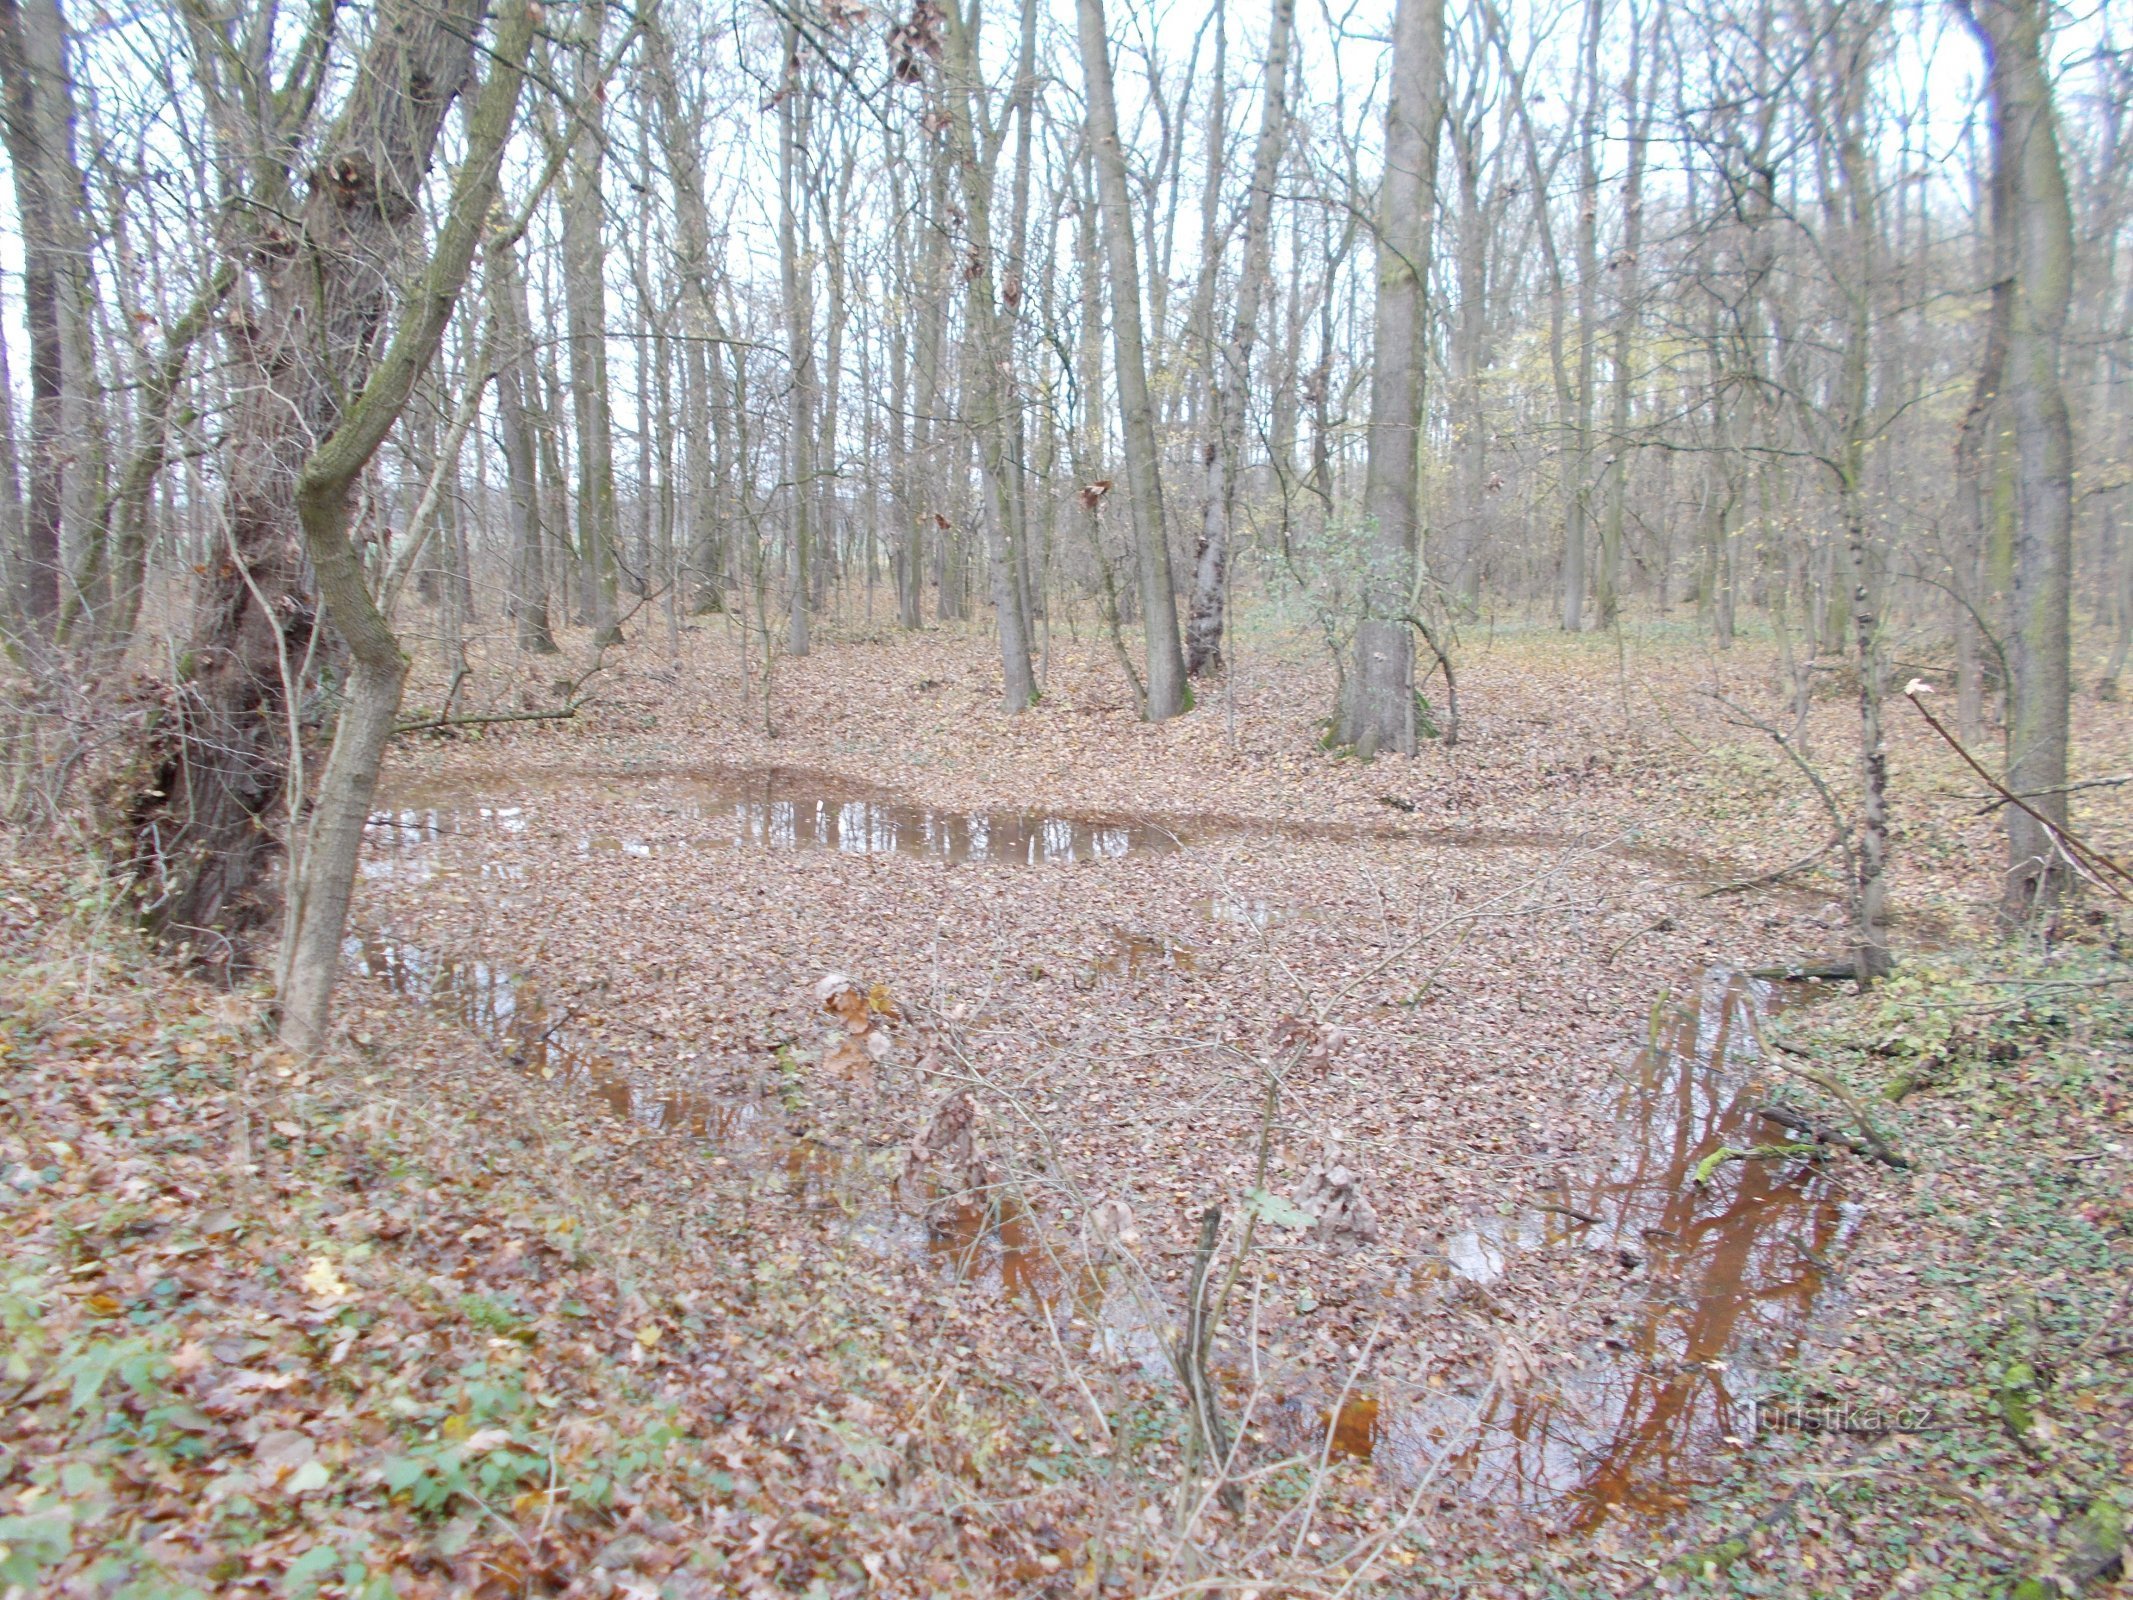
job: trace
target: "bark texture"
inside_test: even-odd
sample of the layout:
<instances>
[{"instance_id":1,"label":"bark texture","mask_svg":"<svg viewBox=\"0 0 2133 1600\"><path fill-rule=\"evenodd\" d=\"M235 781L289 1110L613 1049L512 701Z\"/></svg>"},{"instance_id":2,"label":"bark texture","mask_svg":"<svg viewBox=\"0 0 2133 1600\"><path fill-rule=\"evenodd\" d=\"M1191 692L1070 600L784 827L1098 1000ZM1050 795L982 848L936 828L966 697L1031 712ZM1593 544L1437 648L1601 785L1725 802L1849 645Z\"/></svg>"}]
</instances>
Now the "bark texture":
<instances>
[{"instance_id":1,"label":"bark texture","mask_svg":"<svg viewBox=\"0 0 2133 1600\"><path fill-rule=\"evenodd\" d=\"M2073 558L2072 430L2061 370L2072 285L2073 225L2051 88L2042 53L2047 10L2033 0L1969 0L1964 11L1987 56L1993 175L1992 223L1995 241L1995 338L2003 341L2003 381L1991 411L2002 437L1985 453L2003 464L2012 555L2006 784L2040 815L2005 806L2009 861L2002 900L2004 914L2018 922L2050 910L2071 884L2071 870L2052 830L2066 826L2069 736L2071 575Z\"/></svg>"},{"instance_id":2,"label":"bark texture","mask_svg":"<svg viewBox=\"0 0 2133 1600\"><path fill-rule=\"evenodd\" d=\"M1413 631L1411 621L1420 537L1420 457L1427 358L1426 303L1443 102L1443 0L1397 0L1391 94L1387 112L1386 161L1377 217L1377 286L1365 504L1371 524L1364 618L1358 627L1339 738L1365 758L1387 750L1412 755L1417 747Z\"/></svg>"}]
</instances>

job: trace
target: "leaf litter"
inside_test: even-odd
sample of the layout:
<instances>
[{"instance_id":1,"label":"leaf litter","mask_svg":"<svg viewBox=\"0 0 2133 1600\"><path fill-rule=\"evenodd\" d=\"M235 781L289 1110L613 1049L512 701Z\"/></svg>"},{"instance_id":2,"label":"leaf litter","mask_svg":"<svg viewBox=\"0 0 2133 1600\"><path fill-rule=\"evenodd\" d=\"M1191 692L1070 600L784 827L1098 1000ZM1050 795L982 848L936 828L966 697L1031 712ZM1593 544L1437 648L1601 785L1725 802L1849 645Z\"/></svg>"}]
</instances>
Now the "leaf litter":
<instances>
[{"instance_id":1,"label":"leaf litter","mask_svg":"<svg viewBox=\"0 0 2133 1600\"><path fill-rule=\"evenodd\" d=\"M1100 710L1101 657L1060 649L1046 706L1014 722L989 712L975 646L852 643L788 665L777 741L751 729L715 657L674 675L622 666L584 726L417 749L389 781L349 956L394 981L346 991L343 1049L313 1070L273 1063L251 1002L194 997L149 965L22 938L39 997L9 1006L14 1127L71 1128L114 1107L129 1130L182 1121L199 1154L130 1157L181 1176L156 1222L108 1221L114 1190L92 1166L8 1221L20 1250L10 1323L39 1329L22 1379L47 1487L10 1481L11 1549L79 1574L87 1553L219 1592L799 1592L1141 1592L1195 1582L1415 1586L1423 1549L1459 1554L1435 1581L1512 1594L1533 1570L1612 1589L1693 1534L1726 1412L1724 1340L1601 1354L1652 1335L1651 1306L1697 1311L1703 1207L1833 1209L1822 1164L1729 1163L1685 1215L1602 1214L1630 1040L1658 1032L1653 992L1835 942L1826 889L1711 900L1702 891L1813 844L1817 818L1746 750L1719 753L1754 781L1707 782L1718 737L1659 662L1639 684L1672 718L1662 735L1615 717L1612 691L1552 643L1481 660L1463 749L1361 768L1318 751L1301 667L1262 661L1234 711L1152 729ZM1214 1353L1251 1495L1243 1513L1177 1500L1185 1441L1171 1362L1202 1209L1259 1221L1256 1250ZM1642 1423L1659 1413L1705 1417L1658 1502L1598 1485L1610 1456L1565 1419ZM1906 855L1906 900L1948 925L1990 830L1938 808L1926 823L1949 847ZM1803 1289L1758 1374L1823 1333ZM1691 1006L1675 1058L1708 1066L1719 1001ZM1821 1225L1771 1235L1827 1271L1840 1239ZM1643 1386L1622 1405L1578 1390L1586 1368ZM1540 1472L1490 1459L1491 1441L1537 1439ZM1274 1115L1257 1162L1267 1074L1287 1061ZM25 904L65 897L18 860ZM925 678L965 686L967 701L899 692ZM109 1039L125 1039L123 1084L100 1082ZM111 1466L156 1420L138 1474ZM1874 1238L1874 1196L1841 1224ZM156 1276L175 1238L190 1272Z\"/></svg>"}]
</instances>

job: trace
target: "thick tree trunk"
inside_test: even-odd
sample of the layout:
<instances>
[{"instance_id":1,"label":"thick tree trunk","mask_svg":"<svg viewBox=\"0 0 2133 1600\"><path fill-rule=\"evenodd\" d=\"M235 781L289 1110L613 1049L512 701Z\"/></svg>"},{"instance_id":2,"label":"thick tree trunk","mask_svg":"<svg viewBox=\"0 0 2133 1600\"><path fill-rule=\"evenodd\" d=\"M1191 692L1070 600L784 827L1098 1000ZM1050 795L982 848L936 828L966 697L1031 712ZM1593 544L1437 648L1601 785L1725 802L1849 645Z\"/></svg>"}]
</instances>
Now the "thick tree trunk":
<instances>
[{"instance_id":1,"label":"thick tree trunk","mask_svg":"<svg viewBox=\"0 0 2133 1600\"><path fill-rule=\"evenodd\" d=\"M1413 755L1417 742L1411 613L1420 534L1420 460L1427 356L1426 305L1443 100L1444 0L1397 0L1393 25L1393 59L1377 226L1377 286L1365 505L1372 525L1362 621L1357 631L1339 737L1365 758L1385 750Z\"/></svg>"},{"instance_id":2,"label":"thick tree trunk","mask_svg":"<svg viewBox=\"0 0 2133 1600\"><path fill-rule=\"evenodd\" d=\"M2071 422L2061 374L2072 279L2072 218L2043 46L2048 13L2037 0L1966 0L1965 12L1987 56L1994 178L1993 224L1997 263L2006 276L1995 295L2004 295L2005 380L1999 397L2013 441L2007 468L2013 543L2006 782L2031 808L2004 807L2009 853L2002 909L2018 922L2048 912L2072 884L2071 872L2053 831L2066 825L2071 674L2072 458Z\"/></svg>"},{"instance_id":3,"label":"thick tree trunk","mask_svg":"<svg viewBox=\"0 0 2133 1600\"><path fill-rule=\"evenodd\" d=\"M1187 707L1187 682L1180 640L1144 349L1140 282L1125 161L1120 138L1103 0L1077 0L1077 19L1088 94L1088 134L1092 143L1111 303L1115 376L1120 402L1129 504L1134 527L1146 651L1144 715L1153 722L1181 714Z\"/></svg>"},{"instance_id":4,"label":"thick tree trunk","mask_svg":"<svg viewBox=\"0 0 2133 1600\"><path fill-rule=\"evenodd\" d=\"M79 592L71 580L85 566L86 542L104 502L106 450L94 346L95 295L84 181L75 155L75 109L65 22L56 0L0 0L0 123L12 171L23 264L23 298L30 359L30 477L24 548L14 556L23 612L42 630L101 602L102 594Z\"/></svg>"},{"instance_id":5,"label":"thick tree trunk","mask_svg":"<svg viewBox=\"0 0 2133 1600\"><path fill-rule=\"evenodd\" d=\"M299 479L313 450L336 437L351 396L364 388L378 331L389 318L420 216L418 199L446 113L467 77L482 13L479 0L424 4L387 0L337 126L326 140L292 231L279 231L265 205L254 212L265 233L245 255L250 273L238 310L227 321L238 406L229 423L223 464L225 541L201 579L182 674L153 721L125 815L137 901L151 929L213 961L235 957L235 941L267 915L264 883L299 734L294 700L314 651L315 612L298 520Z\"/></svg>"},{"instance_id":6,"label":"thick tree trunk","mask_svg":"<svg viewBox=\"0 0 2133 1600\"><path fill-rule=\"evenodd\" d=\"M1851 592L1850 617L1859 706L1860 809L1853 839L1852 956L1855 977L1863 983L1886 976L1894 966L1887 925L1887 871L1889 851L1888 754L1883 724L1886 665L1867 494L1868 442L1874 430L1868 410L1874 302L1878 281L1875 173L1867 151L1864 123L1865 63L1875 24L1869 22L1833 41L1832 95L1839 195L1831 211L1842 232L1851 277L1839 286L1841 304L1839 364L1834 421L1839 425L1835 461L1841 529Z\"/></svg>"},{"instance_id":7,"label":"thick tree trunk","mask_svg":"<svg viewBox=\"0 0 2133 1600\"><path fill-rule=\"evenodd\" d=\"M1271 211L1286 125L1286 76L1295 0L1273 0L1260 115L1247 207L1243 258L1234 315L1225 344L1215 357L1216 369L1209 393L1211 412L1205 446L1206 473L1201 532L1187 631L1186 669L1197 676L1221 665L1232 523L1246 416L1251 397L1250 364L1257 337L1259 304L1271 278Z\"/></svg>"}]
</instances>

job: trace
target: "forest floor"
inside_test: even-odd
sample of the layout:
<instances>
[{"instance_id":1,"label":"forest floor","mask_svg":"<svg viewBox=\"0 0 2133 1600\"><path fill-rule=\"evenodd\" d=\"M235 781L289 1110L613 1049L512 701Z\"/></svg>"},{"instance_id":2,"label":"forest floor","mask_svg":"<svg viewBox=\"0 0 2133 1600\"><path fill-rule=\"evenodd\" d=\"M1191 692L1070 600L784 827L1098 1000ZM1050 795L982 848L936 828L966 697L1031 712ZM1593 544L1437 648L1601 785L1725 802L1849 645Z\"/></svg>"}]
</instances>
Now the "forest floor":
<instances>
[{"instance_id":1,"label":"forest floor","mask_svg":"<svg viewBox=\"0 0 2133 1600\"><path fill-rule=\"evenodd\" d=\"M402 740L380 794L331 1055L299 1065L270 1048L256 995L219 995L142 957L83 868L12 840L0 924L10 1416L0 1464L0 1582L104 1593L699 1594L2003 1593L2025 1575L2103 1571L2133 1477L2128 1281L2133 1118L2133 982L2112 916L2084 907L2049 957L1992 939L1999 832L1977 781L1907 705L1893 705L1898 981L1864 997L1743 974L1842 952L1837 853L1778 884L1735 888L1812 855L1832 834L1811 781L1750 717L1789 727L1772 650L1712 651L1673 629L1577 639L1511 629L1467 641L1459 744L1365 766L1323 750L1324 662L1280 633L1248 634L1234 677L1176 723L1141 725L1107 650L1055 640L1042 705L1007 718L985 639L848 632L779 667L767 699L721 622L613 651L575 716ZM1228 1296L1209 1359L1240 1495L1209 1493L1174 1360L1211 1207L1221 1208L1208 1294ZM478 714L540 710L573 668L477 659ZM2083 699L2076 772L2133 768L2133 712ZM1837 681L1812 705L1805 750L1845 790L1853 707ZM1859 1144L1861 1114L1902 1165L1801 1143L1755 1109L1774 1100ZM2077 794L2076 819L2107 850L2133 841L2120 789Z\"/></svg>"}]
</instances>

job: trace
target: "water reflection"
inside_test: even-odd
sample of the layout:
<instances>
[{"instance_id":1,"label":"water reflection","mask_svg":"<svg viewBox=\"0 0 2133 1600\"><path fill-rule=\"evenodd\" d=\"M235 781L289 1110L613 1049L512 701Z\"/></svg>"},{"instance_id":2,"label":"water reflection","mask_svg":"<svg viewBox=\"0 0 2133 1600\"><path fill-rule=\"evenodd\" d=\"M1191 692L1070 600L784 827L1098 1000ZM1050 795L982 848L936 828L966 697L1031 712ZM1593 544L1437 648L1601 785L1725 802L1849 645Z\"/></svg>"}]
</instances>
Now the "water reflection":
<instances>
[{"instance_id":1,"label":"water reflection","mask_svg":"<svg viewBox=\"0 0 2133 1600\"><path fill-rule=\"evenodd\" d=\"M580 854L619 853L640 856L705 848L822 849L857 855L895 854L956 864L1067 865L1116 859L1135 853L1171 853L1179 847L1176 835L1163 827L1122 818L1081 817L1007 808L957 812L923 806L882 793L860 791L841 780L791 768L708 768L645 780L635 800L639 809L679 820L686 826L654 838L611 831L579 837ZM364 870L373 877L427 878L426 853L446 837L478 831L524 832L530 819L527 807L480 805L474 791L437 784L415 786L403 800L380 809L370 820L371 857ZM564 789L563 779L525 787Z\"/></svg>"},{"instance_id":2,"label":"water reflection","mask_svg":"<svg viewBox=\"0 0 2133 1600\"><path fill-rule=\"evenodd\" d=\"M1770 1145L1786 1136L1754 1113L1767 1089L1753 1074L1759 1058L1754 1022L1772 999L1770 989L1734 974L1714 973L1695 1002L1658 1010L1652 1037L1611 1107L1622 1136L1598 1172L1567 1180L1547 1209L1487 1222L1447 1242L1451 1271L1481 1285L1501 1277L1516 1251L1556 1244L1603 1250L1643 1276L1605 1342L1568 1365L1504 1377L1480 1419L1479 1433L1452 1457L1468 1493L1487 1502L1542 1513L1566 1528L1589 1528L1617 1509L1663 1514L1685 1503L1686 1491L1752 1424L1750 1402L1803 1336L1833 1250L1843 1244L1852 1216L1821 1164L1797 1160L1728 1161L1701 1186L1692 1181L1699 1162L1722 1147ZM1379 1424L1377 1457L1396 1477L1419 1469L1470 1427L1470 1400L1426 1395Z\"/></svg>"},{"instance_id":3,"label":"water reflection","mask_svg":"<svg viewBox=\"0 0 2133 1600\"><path fill-rule=\"evenodd\" d=\"M1754 1112L1765 1097L1755 1023L1773 1001L1771 989L1730 973L1711 973L1693 1001L1656 1007L1650 1039L1607 1107L1620 1133L1607 1159L1585 1175L1567 1175L1540 1207L1479 1220L1449 1237L1437 1274L1489 1289L1529 1250L1590 1248L1632 1276L1600 1342L1544 1371L1501 1365L1476 1427L1471 1389L1319 1397L1306 1447L1316 1451L1330 1421L1334 1456L1372 1460L1394 1483L1411 1482L1449 1449L1449 1478L1475 1499L1567 1529L1589 1529L1613 1514L1666 1515L1753 1424L1752 1401L1800 1341L1854 1218L1824 1166L1797 1159L1727 1161L1699 1186L1695 1168L1717 1149L1777 1143L1788 1136ZM984 1286L1065 1328L1078 1324L1091 1354L1163 1377L1170 1311L1045 1227L1007 1193L932 1208L924 1221L902 1206L893 1151L870 1155L787 1132L770 1099L654 1083L602 1054L524 978L477 958L442 958L377 935L348 941L349 965L414 1000L442 1007L523 1064L618 1118L700 1139L774 1177L801 1204L837 1215L845 1237L867 1248L930 1258L958 1280Z\"/></svg>"}]
</instances>

